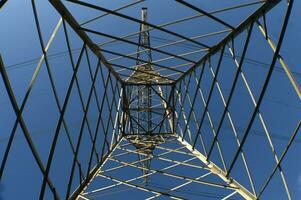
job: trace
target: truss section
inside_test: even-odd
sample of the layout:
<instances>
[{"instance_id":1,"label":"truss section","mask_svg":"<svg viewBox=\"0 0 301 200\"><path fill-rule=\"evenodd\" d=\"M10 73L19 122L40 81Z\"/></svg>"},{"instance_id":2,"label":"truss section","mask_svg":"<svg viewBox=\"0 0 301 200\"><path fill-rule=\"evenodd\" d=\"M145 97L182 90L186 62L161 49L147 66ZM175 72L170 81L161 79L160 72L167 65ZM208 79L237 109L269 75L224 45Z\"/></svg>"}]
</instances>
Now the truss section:
<instances>
[{"instance_id":1,"label":"truss section","mask_svg":"<svg viewBox=\"0 0 301 200\"><path fill-rule=\"evenodd\" d=\"M128 193L147 199L161 198L186 199L297 199L297 184L295 178L299 172L295 165L301 124L300 107L301 95L298 74L286 59L285 37L294 1L267 0L211 3L198 4L192 1L165 1L160 5L144 0L128 1L118 6L107 4L103 1L58 0L40 1L33 0L24 3L24 18L16 13L14 9L19 8L15 1L1 0L0 5L0 18L4 24L12 18L25 23L27 29L20 31L18 23L10 23L1 32L0 80L1 109L0 116L0 162L1 198L18 199L18 194L27 199L97 199L112 195L116 199L124 198ZM160 17L140 20L141 7L150 7L149 13L160 11ZM14 64L14 61L32 53L38 58ZM21 184L16 194L16 184ZM142 31L145 36L138 38ZM174 10L178 15L170 15ZM33 34L26 34L31 29Z\"/></svg>"}]
</instances>

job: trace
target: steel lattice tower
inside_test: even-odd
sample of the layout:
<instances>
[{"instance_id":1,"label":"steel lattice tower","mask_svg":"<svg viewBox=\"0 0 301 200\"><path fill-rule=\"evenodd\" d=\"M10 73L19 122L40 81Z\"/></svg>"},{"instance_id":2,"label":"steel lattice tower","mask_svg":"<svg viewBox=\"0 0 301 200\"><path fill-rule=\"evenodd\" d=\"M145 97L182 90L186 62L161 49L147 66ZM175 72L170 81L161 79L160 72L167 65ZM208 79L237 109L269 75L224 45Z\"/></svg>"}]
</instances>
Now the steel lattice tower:
<instances>
[{"instance_id":1,"label":"steel lattice tower","mask_svg":"<svg viewBox=\"0 0 301 200\"><path fill-rule=\"evenodd\" d=\"M298 80L298 71L293 71L285 59L292 50L285 49L286 35L294 1L269 0L224 2L203 1L199 2L178 0L172 1L129 1L118 7L117 2L68 0L31 1L23 4L24 15L15 17L26 24L23 34L7 25L0 35L4 45L9 41L21 41L0 49L0 96L6 104L0 104L0 133L4 133L0 140L0 199L6 198L43 199L203 199L298 199L296 178L298 171L296 153L293 148L298 148L301 121L300 108L301 92ZM19 2L1 0L0 5L0 23L9 21ZM15 64L7 64L22 56L14 51L22 48L23 42L27 48L21 53L26 55L32 52L40 52L39 58ZM290 112L284 112L280 106L290 107ZM23 65L35 66L27 71ZM27 31L34 30L28 37ZM12 70L20 70L19 74Z\"/></svg>"},{"instance_id":2,"label":"steel lattice tower","mask_svg":"<svg viewBox=\"0 0 301 200\"><path fill-rule=\"evenodd\" d=\"M148 26L142 23L141 23L140 27L139 42L138 40L136 70L128 79L127 82L140 82L144 85L132 86L127 87L127 95L129 98L126 102L130 102L128 106L129 112L132 118L136 118L132 122L132 127L134 127L128 134L127 139L136 147L138 152L138 157L141 161L142 170L145 175L149 173L151 162L151 157L157 143L160 143L163 138L160 135L159 137L155 136L153 132L153 128L155 124L152 119L152 110L159 106L153 106L152 101L152 94L151 81L160 81L155 75L160 73L154 71L154 69L152 66L152 56L150 48L150 39L149 35ZM141 13L141 21L147 23L147 8L142 8ZM145 176L145 181L147 182L149 176ZM147 61L147 63L141 62L141 60Z\"/></svg>"}]
</instances>

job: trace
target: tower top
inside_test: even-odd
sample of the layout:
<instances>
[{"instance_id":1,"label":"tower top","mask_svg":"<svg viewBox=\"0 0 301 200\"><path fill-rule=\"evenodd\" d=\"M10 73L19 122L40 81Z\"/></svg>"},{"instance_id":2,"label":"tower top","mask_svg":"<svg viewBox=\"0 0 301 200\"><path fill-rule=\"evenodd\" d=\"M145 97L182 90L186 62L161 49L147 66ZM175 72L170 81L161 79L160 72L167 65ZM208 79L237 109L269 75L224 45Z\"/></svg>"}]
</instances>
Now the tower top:
<instances>
[{"instance_id":1,"label":"tower top","mask_svg":"<svg viewBox=\"0 0 301 200\"><path fill-rule=\"evenodd\" d=\"M140 83L161 82L168 82L168 80L160 77L160 74L156 71L154 69L152 65L152 54L150 46L150 39L149 26L143 22L148 22L147 15L147 7L142 7L141 10L141 19L142 23L140 25L139 42L138 40L137 56L136 67L134 68L138 71L133 72L129 78L126 80L129 82Z\"/></svg>"},{"instance_id":2,"label":"tower top","mask_svg":"<svg viewBox=\"0 0 301 200\"><path fill-rule=\"evenodd\" d=\"M143 22L147 22L147 8L145 7L144 6L141 10L141 21ZM141 24L141 32L148 31L148 26L144 24Z\"/></svg>"}]
</instances>

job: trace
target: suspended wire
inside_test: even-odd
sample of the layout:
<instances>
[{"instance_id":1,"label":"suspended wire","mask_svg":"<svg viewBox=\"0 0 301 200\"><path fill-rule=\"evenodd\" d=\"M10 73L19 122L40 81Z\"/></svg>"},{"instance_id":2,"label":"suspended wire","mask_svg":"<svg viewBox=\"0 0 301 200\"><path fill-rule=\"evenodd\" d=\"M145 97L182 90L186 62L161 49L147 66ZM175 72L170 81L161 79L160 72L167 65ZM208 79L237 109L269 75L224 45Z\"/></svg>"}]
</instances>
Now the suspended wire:
<instances>
[{"instance_id":1,"label":"suspended wire","mask_svg":"<svg viewBox=\"0 0 301 200\"><path fill-rule=\"evenodd\" d=\"M31 134L33 136L40 136L49 135L46 133L50 133L52 129L48 128L50 129L41 129L36 131L32 131ZM287 142L290 139L288 138L290 137L275 133L270 133L271 137L274 139ZM257 136L264 137L266 137L265 136L262 131L255 129L254 129L250 132L253 134ZM10 137L5 137L0 139L0 144L6 142L9 138ZM15 136L15 140L21 140L25 138L21 135L16 134L18 135ZM76 125L81 122L79 121L75 121L68 124L71 126ZM301 144L301 138L295 138L294 143L296 143ZM233 129L229 126L223 126L222 129L225 130L231 130ZM209 125L209 121L205 119L204 123L205 125ZM244 128L239 126L235 127L239 130L244 130ZM89 120L91 122L97 122L97 118Z\"/></svg>"},{"instance_id":2,"label":"suspended wire","mask_svg":"<svg viewBox=\"0 0 301 200\"><path fill-rule=\"evenodd\" d=\"M40 58L34 58L36 59L32 59L6 66L7 71L8 70L12 70L17 69L28 66L34 64L38 62ZM64 51L55 53L48 55L48 59L55 59L63 57L68 56L68 51ZM248 63L253 64L257 64L260 66L269 66L270 64L264 62L249 58L245 57L245 61ZM199 47L193 44L178 43L173 45L186 48L190 50L199 50ZM151 35L151 40L163 43L168 42L175 42L175 40L168 39ZM278 140L287 141L288 137L278 134L274 133L273 135L272 133L273 139L274 138ZM285 73L283 69L279 66L275 66L275 70L276 68L278 72L281 72ZM266 100L268 101L272 101L278 104L280 104L288 106L292 106L294 105L289 105L281 102L277 102L273 100ZM255 135L262 136L262 135L259 130L255 130L253 131ZM76 49L72 49L72 53L74 54L79 53L80 49L74 48ZM42 135L43 131L45 130L41 131L38 131L33 133L33 135ZM129 40L136 40L138 36L134 35L129 38ZM293 74L301 78L301 73L295 72L292 71ZM115 41L117 42L111 44L109 45L114 45L119 44L124 42L120 41ZM9 138L2 138L1 140L0 138L0 143L6 142L5 141ZM301 144L301 139L297 139L293 142ZM232 55L228 54L224 56L232 59ZM238 128L243 129L242 127L238 127Z\"/></svg>"},{"instance_id":3,"label":"suspended wire","mask_svg":"<svg viewBox=\"0 0 301 200\"><path fill-rule=\"evenodd\" d=\"M270 66L270 64L265 62L259 61L251 58L245 57L244 59L246 63L253 64L258 64L258 65L263 67L264 66ZM199 50L201 49L197 46L193 44L188 44L179 43L173 45L186 48L190 50ZM174 40L168 39L156 36L149 36L153 39L152 40L159 42L177 42ZM278 66L275 66L276 71L280 72L285 73L285 72L282 67ZM301 73L293 71L291 71L295 76L301 78ZM225 57L233 59L230 53L224 52ZM237 55L236 57L239 58L241 57Z\"/></svg>"},{"instance_id":4,"label":"suspended wire","mask_svg":"<svg viewBox=\"0 0 301 200\"><path fill-rule=\"evenodd\" d=\"M38 62L40 58L36 58L32 59L13 64L5 66L7 70L12 70L17 69L28 66L34 64ZM245 57L245 62L251 64L255 64L262 67L265 66L270 66L270 64L265 62L259 61L251 58ZM179 44L174 44L174 46L182 47L186 48L190 50L200 50L200 49L197 45L185 43L177 43ZM68 51L64 51L55 53L48 55L48 59L54 59L64 57L68 55ZM165 38L151 35L151 40L163 43L166 42L176 42L176 40L167 39ZM275 71L283 73L285 73L285 72L282 67L278 66L275 66ZM301 73L295 71L291 71L296 77L301 78ZM76 54L77 52L78 54L80 49L76 48L72 49L72 53ZM128 38L130 40L136 40L138 36L136 35L135 35ZM225 52L225 57L233 59L232 58L232 56L228 53ZM124 42L121 41L117 41L114 43L108 45L114 45L119 44ZM238 55L235 57L240 58Z\"/></svg>"},{"instance_id":5,"label":"suspended wire","mask_svg":"<svg viewBox=\"0 0 301 200\"><path fill-rule=\"evenodd\" d=\"M18 69L29 66L32 67L33 67L33 64L39 63L40 57L37 58L35 58L23 61L9 65L5 65L7 66L5 67L7 71ZM67 50L65 51L58 52L56 53L48 54L47 56L48 60L51 60L60 58L65 57L69 55L69 51ZM80 50L80 48L75 48L71 50L71 51L73 55L78 54L79 54ZM122 41L117 41L114 43L108 45L112 46L118 44L123 43ZM132 36L127 40L137 40L137 37L139 36ZM108 46L107 44L106 46Z\"/></svg>"},{"instance_id":6,"label":"suspended wire","mask_svg":"<svg viewBox=\"0 0 301 200\"><path fill-rule=\"evenodd\" d=\"M271 136L275 139L283 141L288 141L289 139L289 137L279 134L275 133L271 133ZM37 136L42 135L46 135L43 133L46 133L51 132L49 128L47 132L47 129L43 129L41 130L34 131L30 134L33 135ZM252 130L252 132L254 135L263 137L262 131L258 130ZM0 138L0 144L6 142L9 138L10 137L6 137L4 138ZM294 143L296 143L301 144L301 138L296 138L294 141ZM72 125L70 126L78 124L81 121L75 121L69 124ZM21 136L23 135L16 135L16 138L14 139L25 139ZM229 126L223 126L222 129L233 129ZM281 104L288 106L292 106L293 105L289 105L279 102L276 103ZM46 92L44 92L38 95L36 96L39 96L45 94L49 94ZM242 130L244 130L243 127L238 126L237 129ZM96 122L96 119L94 119L90 121L92 122ZM209 121L203 121L206 122L209 126ZM270 101L272 100L268 100L266 101ZM2 102L0 105L3 104Z\"/></svg>"}]
</instances>

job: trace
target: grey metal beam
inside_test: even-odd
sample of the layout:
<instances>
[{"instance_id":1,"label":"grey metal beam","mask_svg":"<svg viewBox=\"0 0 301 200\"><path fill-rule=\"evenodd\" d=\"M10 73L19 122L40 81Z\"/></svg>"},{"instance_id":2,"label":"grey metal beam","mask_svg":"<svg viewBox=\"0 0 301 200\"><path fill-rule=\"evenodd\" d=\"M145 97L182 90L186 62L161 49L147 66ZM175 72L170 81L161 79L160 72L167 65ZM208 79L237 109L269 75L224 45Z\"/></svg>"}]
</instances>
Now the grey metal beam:
<instances>
[{"instance_id":1,"label":"grey metal beam","mask_svg":"<svg viewBox=\"0 0 301 200\"><path fill-rule=\"evenodd\" d=\"M253 13L248 17L239 25L223 39L216 45L211 48L210 51L195 64L188 70L177 79L176 82L177 83L181 80L188 74L189 74L203 62L209 57L213 55L219 51L221 47L227 43L233 38L243 31L249 26L252 21L256 20L260 17L261 17L264 12L267 12L275 6L281 1L279 0L272 0L266 2L261 6Z\"/></svg>"},{"instance_id":2,"label":"grey metal beam","mask_svg":"<svg viewBox=\"0 0 301 200\"><path fill-rule=\"evenodd\" d=\"M71 195L69 198L71 200L76 200L79 194L84 190L97 174L98 173L101 166L106 162L108 158L116 148L120 142L121 142L123 138L121 137L113 146L112 150L108 152L107 153L97 165L91 170L89 174L86 178L76 189Z\"/></svg>"},{"instance_id":3,"label":"grey metal beam","mask_svg":"<svg viewBox=\"0 0 301 200\"><path fill-rule=\"evenodd\" d=\"M182 0L176 0L177 2L186 6L189 7L189 8L194 10L212 19L215 21L219 22L219 23L224 25L225 26L234 30L236 30L234 29L236 28L231 25L220 19L205 11L200 8L197 7Z\"/></svg>"},{"instance_id":4,"label":"grey metal beam","mask_svg":"<svg viewBox=\"0 0 301 200\"><path fill-rule=\"evenodd\" d=\"M69 11L65 6L60 0L49 0L50 2L61 15L68 23L77 34L86 44L91 50L101 61L116 78L118 80L121 82L123 82L118 73L115 72L111 65L106 59L101 52L101 50L99 46L92 41L88 35L84 31L80 29L81 27Z\"/></svg>"},{"instance_id":5,"label":"grey metal beam","mask_svg":"<svg viewBox=\"0 0 301 200\"><path fill-rule=\"evenodd\" d=\"M8 0L1 0L0 3L0 9L3 7Z\"/></svg>"},{"instance_id":6,"label":"grey metal beam","mask_svg":"<svg viewBox=\"0 0 301 200\"><path fill-rule=\"evenodd\" d=\"M166 29L150 23L140 20L137 19L121 13L98 6L92 4L77 0L67 0L67 1L80 5L87 7L104 12L106 12L119 17L141 24L143 24L158 30L169 34L186 40L190 42L194 43L200 46L207 48L209 48L209 46L207 45L188 38L187 37L180 34Z\"/></svg>"}]
</instances>

